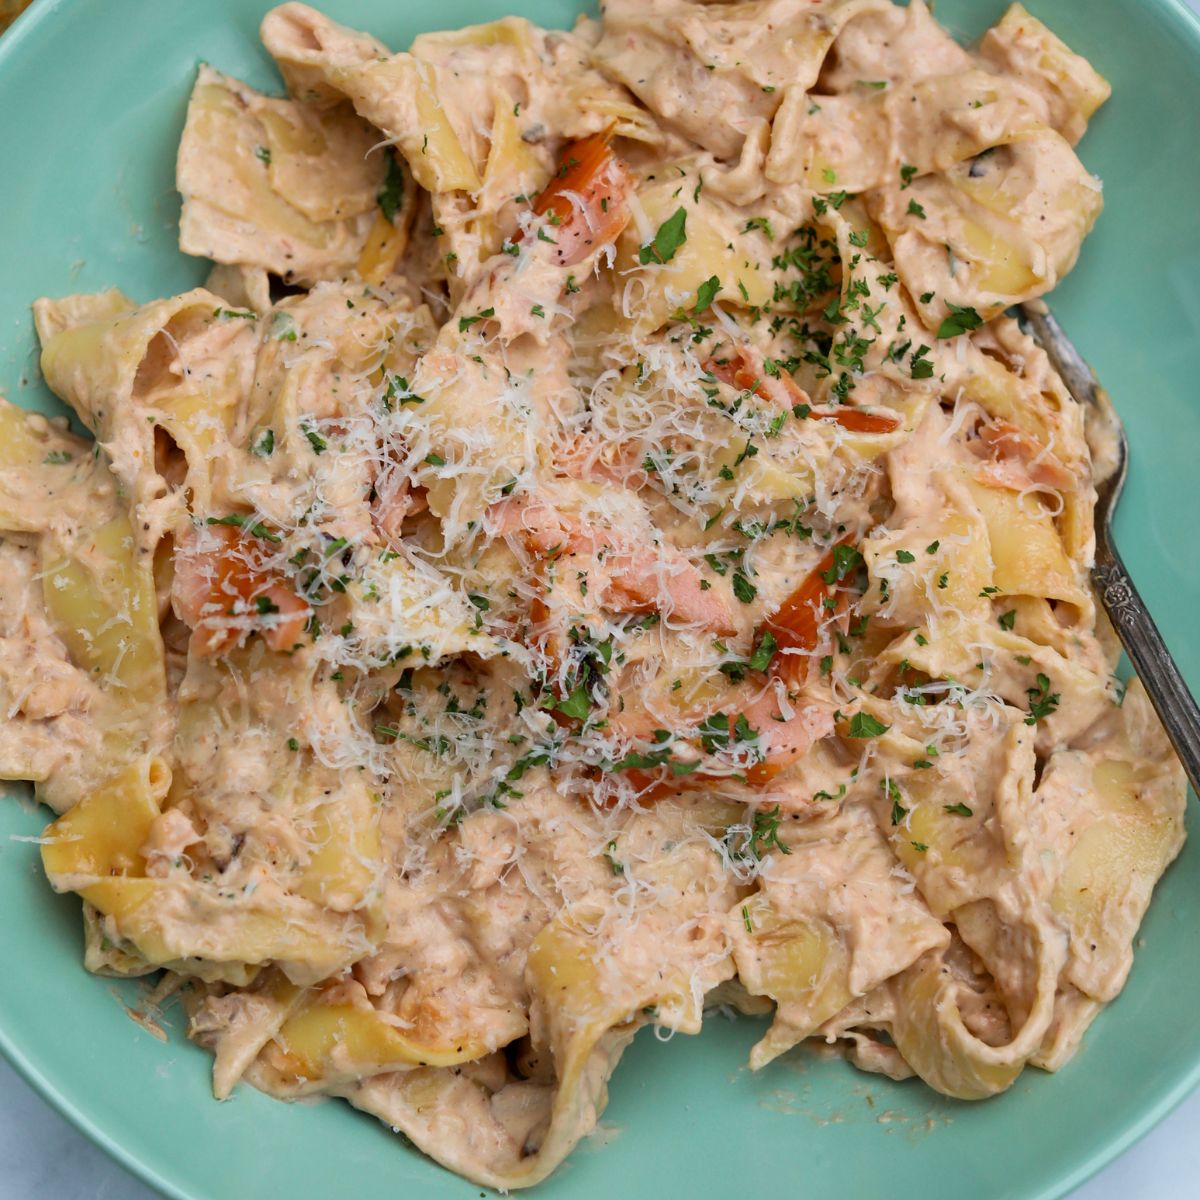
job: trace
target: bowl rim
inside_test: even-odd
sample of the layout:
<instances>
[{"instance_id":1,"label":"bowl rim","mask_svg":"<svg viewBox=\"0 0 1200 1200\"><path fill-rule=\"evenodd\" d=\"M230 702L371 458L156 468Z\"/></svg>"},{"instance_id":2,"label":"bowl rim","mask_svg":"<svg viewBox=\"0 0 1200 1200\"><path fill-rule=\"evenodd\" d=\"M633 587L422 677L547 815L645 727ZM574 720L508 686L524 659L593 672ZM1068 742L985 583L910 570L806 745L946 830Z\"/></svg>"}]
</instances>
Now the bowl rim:
<instances>
[{"instance_id":1,"label":"bowl rim","mask_svg":"<svg viewBox=\"0 0 1200 1200\"><path fill-rule=\"evenodd\" d=\"M0 1051L24 1081L65 1120L139 1180L173 1200L216 1200L211 1196L181 1187L127 1148L109 1130L82 1111L71 1094L50 1081L30 1053L17 1043L7 1027L0 1021ZM1037 1193L1029 1193L1021 1200L1060 1200L1104 1169L1147 1134L1200 1086L1200 1056L1189 1069L1126 1126L1120 1135L1099 1148L1071 1168L1060 1172ZM0 74L29 39L40 34L65 11L89 0L34 0L0 36ZM1152 0L1176 24L1181 37L1188 41L1200 64L1200 13L1182 0Z\"/></svg>"}]
</instances>

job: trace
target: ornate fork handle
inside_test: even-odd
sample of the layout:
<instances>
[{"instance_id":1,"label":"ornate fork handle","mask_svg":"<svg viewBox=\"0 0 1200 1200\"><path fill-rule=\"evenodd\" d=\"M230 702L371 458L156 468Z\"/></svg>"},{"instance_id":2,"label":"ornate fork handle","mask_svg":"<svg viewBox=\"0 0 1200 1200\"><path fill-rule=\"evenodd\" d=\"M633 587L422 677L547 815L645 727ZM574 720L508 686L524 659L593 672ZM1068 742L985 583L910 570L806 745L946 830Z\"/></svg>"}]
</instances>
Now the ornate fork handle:
<instances>
[{"instance_id":1,"label":"ornate fork handle","mask_svg":"<svg viewBox=\"0 0 1200 1200\"><path fill-rule=\"evenodd\" d=\"M1194 791L1200 796L1200 709L1179 672L1155 624L1115 549L1107 539L1098 539L1095 564L1091 573L1095 589L1175 749Z\"/></svg>"}]
</instances>

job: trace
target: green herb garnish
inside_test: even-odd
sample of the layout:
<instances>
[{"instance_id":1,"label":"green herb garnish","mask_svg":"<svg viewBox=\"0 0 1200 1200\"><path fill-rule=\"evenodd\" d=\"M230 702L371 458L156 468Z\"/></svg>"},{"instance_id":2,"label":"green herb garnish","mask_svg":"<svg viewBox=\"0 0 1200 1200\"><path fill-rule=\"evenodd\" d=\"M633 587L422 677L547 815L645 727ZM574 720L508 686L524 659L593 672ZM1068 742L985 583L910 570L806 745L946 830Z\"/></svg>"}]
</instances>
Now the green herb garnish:
<instances>
[{"instance_id":1,"label":"green herb garnish","mask_svg":"<svg viewBox=\"0 0 1200 1200\"><path fill-rule=\"evenodd\" d=\"M947 306L951 314L944 318L937 332L938 338L950 338L978 328L983 324L982 319L974 308L969 306L959 306L948 302Z\"/></svg>"},{"instance_id":2,"label":"green herb garnish","mask_svg":"<svg viewBox=\"0 0 1200 1200\"><path fill-rule=\"evenodd\" d=\"M868 712L858 712L853 715L849 724L849 737L862 739L880 736L888 732L891 726L881 722Z\"/></svg>"},{"instance_id":3,"label":"green herb garnish","mask_svg":"<svg viewBox=\"0 0 1200 1200\"><path fill-rule=\"evenodd\" d=\"M639 262L644 265L652 262L662 264L669 262L673 258L680 246L686 242L686 208L680 207L661 224L652 240L641 247L639 251Z\"/></svg>"},{"instance_id":4,"label":"green herb garnish","mask_svg":"<svg viewBox=\"0 0 1200 1200\"><path fill-rule=\"evenodd\" d=\"M1039 672L1036 677L1036 687L1026 689L1029 700L1029 714L1025 719L1024 724L1033 725L1043 717L1048 717L1056 711L1060 700L1060 694L1050 692L1051 682L1048 676Z\"/></svg>"},{"instance_id":5,"label":"green herb garnish","mask_svg":"<svg viewBox=\"0 0 1200 1200\"><path fill-rule=\"evenodd\" d=\"M389 222L393 221L403 205L404 183L402 168L394 153L386 152L387 166L384 182L376 197L378 205L383 215Z\"/></svg>"}]
</instances>

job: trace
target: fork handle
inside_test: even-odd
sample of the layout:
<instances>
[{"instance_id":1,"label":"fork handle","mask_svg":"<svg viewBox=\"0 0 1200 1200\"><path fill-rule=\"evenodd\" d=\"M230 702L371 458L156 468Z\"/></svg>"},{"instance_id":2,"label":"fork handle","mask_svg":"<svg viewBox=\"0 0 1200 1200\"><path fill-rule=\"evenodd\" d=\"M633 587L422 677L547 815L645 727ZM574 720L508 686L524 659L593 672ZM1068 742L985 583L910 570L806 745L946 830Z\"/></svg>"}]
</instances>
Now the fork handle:
<instances>
[{"instance_id":1,"label":"fork handle","mask_svg":"<svg viewBox=\"0 0 1200 1200\"><path fill-rule=\"evenodd\" d=\"M1183 766L1194 792L1200 795L1200 710L1169 653L1161 635L1118 554L1110 542L1097 545L1096 560L1091 572L1094 588L1114 627Z\"/></svg>"}]
</instances>

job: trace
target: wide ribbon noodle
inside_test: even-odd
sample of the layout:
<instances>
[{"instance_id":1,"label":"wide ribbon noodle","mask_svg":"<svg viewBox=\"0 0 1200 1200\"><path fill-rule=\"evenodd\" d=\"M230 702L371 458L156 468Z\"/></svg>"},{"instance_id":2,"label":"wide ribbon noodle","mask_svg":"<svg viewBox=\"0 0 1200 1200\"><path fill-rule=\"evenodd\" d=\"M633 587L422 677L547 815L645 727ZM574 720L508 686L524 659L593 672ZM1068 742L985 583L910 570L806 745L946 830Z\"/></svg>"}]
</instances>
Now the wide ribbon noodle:
<instances>
[{"instance_id":1,"label":"wide ribbon noodle","mask_svg":"<svg viewBox=\"0 0 1200 1200\"><path fill-rule=\"evenodd\" d=\"M270 11L261 30L289 91L272 99L206 65L198 71L178 154L182 250L214 261L206 287L139 306L117 291L36 302L44 377L96 440L0 402L0 776L30 780L57 814L41 849L50 884L83 897L89 970L128 977L163 970L187 1000L191 1036L214 1052L217 1097L244 1080L279 1097L341 1095L472 1181L507 1189L543 1180L596 1123L616 1061L641 1026L697 1034L708 1003L773 1014L750 1066L818 1038L862 1067L970 1100L1004 1091L1028 1064L1055 1071L1123 984L1152 887L1183 843L1183 776L1139 684L1115 681L1116 646L1088 587L1095 491L1083 412L1006 309L1046 293L1070 270L1101 207L1101 188L1073 151L1108 84L1018 4L970 50L948 37L919 0L900 8L884 0L608 0L604 19L555 33L515 18L418 38L401 54L298 3Z\"/></svg>"}]
</instances>

